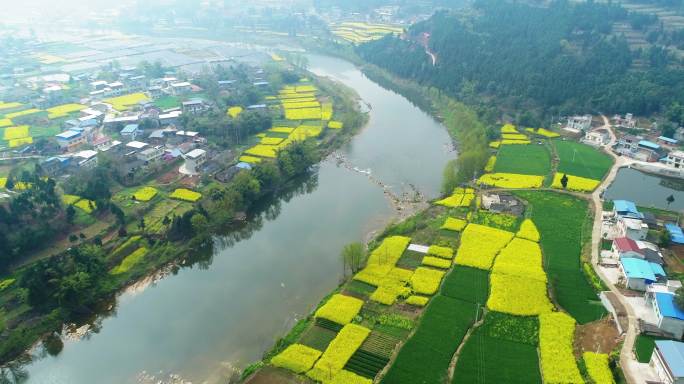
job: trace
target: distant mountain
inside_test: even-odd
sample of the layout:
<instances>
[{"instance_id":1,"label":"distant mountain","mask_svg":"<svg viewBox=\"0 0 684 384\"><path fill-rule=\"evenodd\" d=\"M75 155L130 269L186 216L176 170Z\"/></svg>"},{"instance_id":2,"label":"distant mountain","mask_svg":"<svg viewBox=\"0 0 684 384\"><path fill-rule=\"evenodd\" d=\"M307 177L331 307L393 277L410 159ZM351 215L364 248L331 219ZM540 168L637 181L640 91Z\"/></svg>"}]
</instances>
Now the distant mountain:
<instances>
[{"instance_id":1,"label":"distant mountain","mask_svg":"<svg viewBox=\"0 0 684 384\"><path fill-rule=\"evenodd\" d=\"M646 114L655 113L677 101L684 105L684 72L679 59L664 47L656 44L638 46L632 45L624 33L616 33L616 26L641 23L642 29L656 23L657 18L643 20L642 14L631 13L618 5L561 1L543 2L544 6L527 3L515 3L498 0L477 0L469 13L439 12L426 21L416 24L403 37L389 37L357 47L357 51L364 59L387 69L397 75L439 88L464 99L475 97L495 98L499 104L520 110L526 108L544 112L576 113L593 111Z\"/></svg>"}]
</instances>

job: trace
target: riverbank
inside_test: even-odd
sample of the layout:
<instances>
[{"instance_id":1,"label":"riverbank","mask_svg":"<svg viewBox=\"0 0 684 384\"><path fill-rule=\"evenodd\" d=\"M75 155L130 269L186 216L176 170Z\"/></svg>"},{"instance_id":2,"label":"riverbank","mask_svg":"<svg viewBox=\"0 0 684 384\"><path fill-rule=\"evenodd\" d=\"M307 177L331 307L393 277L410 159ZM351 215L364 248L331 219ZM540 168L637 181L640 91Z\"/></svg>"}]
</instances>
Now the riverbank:
<instances>
[{"instance_id":1,"label":"riverbank","mask_svg":"<svg viewBox=\"0 0 684 384\"><path fill-rule=\"evenodd\" d=\"M76 335L84 333L84 324L90 324L102 317L111 316L117 309L115 297L134 291L140 293L140 281L158 280L160 270L175 274L181 268L186 268L205 263L211 259L214 250L208 234L200 232L180 240L169 240L167 235L155 235L133 226L136 231L129 231L126 237L140 238L135 244L146 249L147 253L142 261L137 263L125 273L105 275L106 279L99 284L93 312L87 311L77 316L58 307L46 314L38 308L27 312L25 308L16 308L23 288L20 283L24 274L32 266L26 266L15 271L9 278L16 282L1 290L0 301L4 308L2 315L2 347L0 353L3 361L9 361L21 354L45 336L51 335L50 340L59 340L60 333L67 337L71 330L77 330ZM344 124L344 129L328 132L316 146L310 164L297 164L301 172L281 178L276 185L263 186L258 196L251 196L252 200L246 210L247 216L257 216L300 188L310 173L310 167L350 141L364 126L369 118L358 109L358 97L353 90L326 80L314 78L316 86L334 102L337 119ZM232 233L240 233L244 239L244 232L250 232L250 224L241 220L232 220L227 223L207 223L205 230L228 237ZM125 238L118 239L114 236L103 245L103 253L109 256L123 252L129 248ZM213 182L198 190L205 195L210 194L217 184ZM59 353L63 342L57 341L48 350L52 353ZM192 209L201 211L209 206L206 201L193 205Z\"/></svg>"}]
</instances>

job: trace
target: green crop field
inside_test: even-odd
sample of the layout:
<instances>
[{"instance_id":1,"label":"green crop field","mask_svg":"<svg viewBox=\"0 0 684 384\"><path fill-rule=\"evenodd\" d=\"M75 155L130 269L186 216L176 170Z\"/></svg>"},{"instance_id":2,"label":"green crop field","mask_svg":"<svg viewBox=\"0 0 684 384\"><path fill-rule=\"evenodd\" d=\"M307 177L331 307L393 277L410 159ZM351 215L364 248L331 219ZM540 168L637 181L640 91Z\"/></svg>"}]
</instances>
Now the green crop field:
<instances>
[{"instance_id":1,"label":"green crop field","mask_svg":"<svg viewBox=\"0 0 684 384\"><path fill-rule=\"evenodd\" d=\"M522 191L515 194L528 201L532 214L532 219L539 229L541 236L540 244L544 253L544 264L557 301L566 311L580 323L584 324L599 319L605 314L605 310L598 299L597 294L587 280L581 267L581 254L583 241L589 241L588 235L583 239L583 227L587 219L588 205L586 201L575 197L553 192L539 191Z\"/></svg>"},{"instance_id":2,"label":"green crop field","mask_svg":"<svg viewBox=\"0 0 684 384\"><path fill-rule=\"evenodd\" d=\"M553 142L559 159L558 172L591 179L601 180L610 168L613 162L610 156L590 146L571 141L555 140Z\"/></svg>"},{"instance_id":3,"label":"green crop field","mask_svg":"<svg viewBox=\"0 0 684 384\"><path fill-rule=\"evenodd\" d=\"M522 384L541 383L537 350L538 332L538 320L534 317L519 317L494 312L490 312L481 326L473 332L461 351L457 362L452 383L518 383Z\"/></svg>"},{"instance_id":4,"label":"green crop field","mask_svg":"<svg viewBox=\"0 0 684 384\"><path fill-rule=\"evenodd\" d=\"M415 333L404 345L381 383L386 384L427 383L440 383L445 381L449 364L454 353L469 328L475 320L475 314L471 303L439 295L432 299L426 309L420 324Z\"/></svg>"},{"instance_id":5,"label":"green crop field","mask_svg":"<svg viewBox=\"0 0 684 384\"><path fill-rule=\"evenodd\" d=\"M551 157L546 146L542 145L530 144L532 145L502 145L498 152L494 172L501 173L508 173L547 176L551 170Z\"/></svg>"},{"instance_id":6,"label":"green crop field","mask_svg":"<svg viewBox=\"0 0 684 384\"><path fill-rule=\"evenodd\" d=\"M485 304L488 296L489 288L489 272L484 270L456 265L450 273L445 278L441 290L441 295L473 303ZM474 312L474 306L470 309Z\"/></svg>"}]
</instances>

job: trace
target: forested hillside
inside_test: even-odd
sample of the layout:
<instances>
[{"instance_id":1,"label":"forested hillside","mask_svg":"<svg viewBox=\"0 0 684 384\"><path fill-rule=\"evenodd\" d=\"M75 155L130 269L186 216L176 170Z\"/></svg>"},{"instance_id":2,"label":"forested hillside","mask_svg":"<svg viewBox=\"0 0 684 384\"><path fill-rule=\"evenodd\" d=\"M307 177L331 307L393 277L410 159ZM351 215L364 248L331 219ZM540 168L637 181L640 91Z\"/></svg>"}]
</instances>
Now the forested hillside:
<instances>
[{"instance_id":1,"label":"forested hillside","mask_svg":"<svg viewBox=\"0 0 684 384\"><path fill-rule=\"evenodd\" d=\"M651 114L663 110L676 101L684 101L684 73L680 61L661 47L654 45L645 49L633 49L621 35L613 32L613 23L638 23L641 16L630 13L618 5L587 3L576 4L557 0L545 7L494 0L477 0L474 14L464 15L441 11L427 21L414 25L404 38L389 37L357 47L358 53L368 61L383 67L400 76L442 89L464 100L495 97L501 105L515 109L536 110L541 114L590 112ZM437 58L434 66L424 44Z\"/></svg>"}]
</instances>

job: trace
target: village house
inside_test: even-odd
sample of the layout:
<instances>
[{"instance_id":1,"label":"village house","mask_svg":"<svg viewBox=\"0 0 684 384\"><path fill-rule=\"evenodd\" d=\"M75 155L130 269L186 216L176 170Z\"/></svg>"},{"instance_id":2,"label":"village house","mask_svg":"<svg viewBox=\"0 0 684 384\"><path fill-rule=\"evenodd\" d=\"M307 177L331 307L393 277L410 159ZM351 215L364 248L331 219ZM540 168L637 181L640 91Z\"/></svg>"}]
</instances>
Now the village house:
<instances>
[{"instance_id":1,"label":"village house","mask_svg":"<svg viewBox=\"0 0 684 384\"><path fill-rule=\"evenodd\" d=\"M520 215L524 210L524 206L513 196L505 194L492 193L482 195L482 207L485 209L495 213L510 213L516 215Z\"/></svg>"},{"instance_id":2,"label":"village house","mask_svg":"<svg viewBox=\"0 0 684 384\"><path fill-rule=\"evenodd\" d=\"M640 219L625 217L620 216L617 221L616 227L619 237L625 237L634 240L642 240L646 239L649 230L649 226Z\"/></svg>"},{"instance_id":3,"label":"village house","mask_svg":"<svg viewBox=\"0 0 684 384\"><path fill-rule=\"evenodd\" d=\"M129 124L124 127L120 132L121 136L130 140L135 140L142 132L142 130L140 129L138 124Z\"/></svg>"},{"instance_id":4,"label":"village house","mask_svg":"<svg viewBox=\"0 0 684 384\"><path fill-rule=\"evenodd\" d=\"M659 292L649 292L646 297L647 303L650 303L657 319L657 327L661 330L670 334L675 338L680 339L684 336L684 311L682 311L676 303L674 293L667 291L661 291Z\"/></svg>"},{"instance_id":5,"label":"village house","mask_svg":"<svg viewBox=\"0 0 684 384\"><path fill-rule=\"evenodd\" d=\"M598 129L586 133L585 137L581 140L585 143L596 147L601 146L607 145L609 143L610 139L609 133L602 129Z\"/></svg>"},{"instance_id":6,"label":"village house","mask_svg":"<svg viewBox=\"0 0 684 384\"><path fill-rule=\"evenodd\" d=\"M198 114L203 112L208 109L208 105L204 101L200 99L192 99L187 101L182 102L182 109L183 113L193 114Z\"/></svg>"},{"instance_id":7,"label":"village house","mask_svg":"<svg viewBox=\"0 0 684 384\"><path fill-rule=\"evenodd\" d=\"M677 224L671 223L666 223L664 226L665 228L668 232L670 237L670 241L675 244L680 244L680 245L684 244L684 231Z\"/></svg>"},{"instance_id":8,"label":"village house","mask_svg":"<svg viewBox=\"0 0 684 384\"><path fill-rule=\"evenodd\" d=\"M196 174L200 173L200 170L207 160L207 154L205 150L201 149L195 149L185 154L185 170L192 174Z\"/></svg>"},{"instance_id":9,"label":"village house","mask_svg":"<svg viewBox=\"0 0 684 384\"><path fill-rule=\"evenodd\" d=\"M680 168L684 167L684 151L676 150L677 151L672 151L664 158L663 162L667 165L674 168Z\"/></svg>"},{"instance_id":10,"label":"village house","mask_svg":"<svg viewBox=\"0 0 684 384\"><path fill-rule=\"evenodd\" d=\"M175 110L173 111L165 112L160 114L158 117L161 126L162 125L175 125L179 123L179 119L183 112L179 110Z\"/></svg>"},{"instance_id":11,"label":"village house","mask_svg":"<svg viewBox=\"0 0 684 384\"><path fill-rule=\"evenodd\" d=\"M577 131L586 131L590 129L592 120L592 115L585 115L583 116L573 116L569 117L567 121L566 128Z\"/></svg>"},{"instance_id":12,"label":"village house","mask_svg":"<svg viewBox=\"0 0 684 384\"><path fill-rule=\"evenodd\" d=\"M656 140L658 144L668 147L673 148L677 146L679 142L678 140L671 138L663 136L659 136Z\"/></svg>"},{"instance_id":13,"label":"village house","mask_svg":"<svg viewBox=\"0 0 684 384\"><path fill-rule=\"evenodd\" d=\"M613 118L615 126L619 128L632 129L636 128L637 122L632 113L627 113L624 118L620 115L615 115Z\"/></svg>"},{"instance_id":14,"label":"village house","mask_svg":"<svg viewBox=\"0 0 684 384\"><path fill-rule=\"evenodd\" d=\"M633 290L640 291L646 291L647 286L664 279L666 275L662 267L658 264L649 262L640 258L626 257L622 257L619 266L619 271L624 280L626 287Z\"/></svg>"},{"instance_id":15,"label":"village house","mask_svg":"<svg viewBox=\"0 0 684 384\"><path fill-rule=\"evenodd\" d=\"M636 150L631 156L637 160L649 162L654 162L658 161L661 157L661 146L651 141L645 140L641 140L638 142L638 146Z\"/></svg>"},{"instance_id":16,"label":"village house","mask_svg":"<svg viewBox=\"0 0 684 384\"><path fill-rule=\"evenodd\" d=\"M649 365L654 369L662 383L667 384L684 384L684 343L670 340L655 340L655 347L650 360Z\"/></svg>"},{"instance_id":17,"label":"village house","mask_svg":"<svg viewBox=\"0 0 684 384\"><path fill-rule=\"evenodd\" d=\"M162 146L153 147L147 148L141 151L136 154L137 158L145 163L145 165L158 161L162 156L164 154L164 150Z\"/></svg>"},{"instance_id":18,"label":"village house","mask_svg":"<svg viewBox=\"0 0 684 384\"><path fill-rule=\"evenodd\" d=\"M619 138L616 147L616 152L625 155L631 154L631 153L636 151L638 147L638 144L641 139L639 137L631 135L624 135Z\"/></svg>"},{"instance_id":19,"label":"village house","mask_svg":"<svg viewBox=\"0 0 684 384\"><path fill-rule=\"evenodd\" d=\"M74 130L68 130L55 135L57 142L60 148L67 151L73 151L77 147L81 145L86 143L86 137L82 132Z\"/></svg>"},{"instance_id":20,"label":"village house","mask_svg":"<svg viewBox=\"0 0 684 384\"><path fill-rule=\"evenodd\" d=\"M85 150L75 153L73 156L76 165L80 168L90 169L95 167L98 164L97 151L91 150Z\"/></svg>"},{"instance_id":21,"label":"village house","mask_svg":"<svg viewBox=\"0 0 684 384\"><path fill-rule=\"evenodd\" d=\"M192 87L191 83L187 82L175 82L170 85L170 91L172 95L179 96L186 94L192 91Z\"/></svg>"},{"instance_id":22,"label":"village house","mask_svg":"<svg viewBox=\"0 0 684 384\"><path fill-rule=\"evenodd\" d=\"M633 202L625 200L613 200L613 214L616 218L621 217L636 218L640 219L644 217L638 210L636 206Z\"/></svg>"},{"instance_id":23,"label":"village house","mask_svg":"<svg viewBox=\"0 0 684 384\"><path fill-rule=\"evenodd\" d=\"M614 238L611 250L615 258L636 258L643 259L644 257L642 252L637 243L632 239L625 237Z\"/></svg>"},{"instance_id":24,"label":"village house","mask_svg":"<svg viewBox=\"0 0 684 384\"><path fill-rule=\"evenodd\" d=\"M153 99L157 99L161 98L164 94L163 90L161 86L152 86L147 89L147 93L149 97Z\"/></svg>"}]
</instances>

